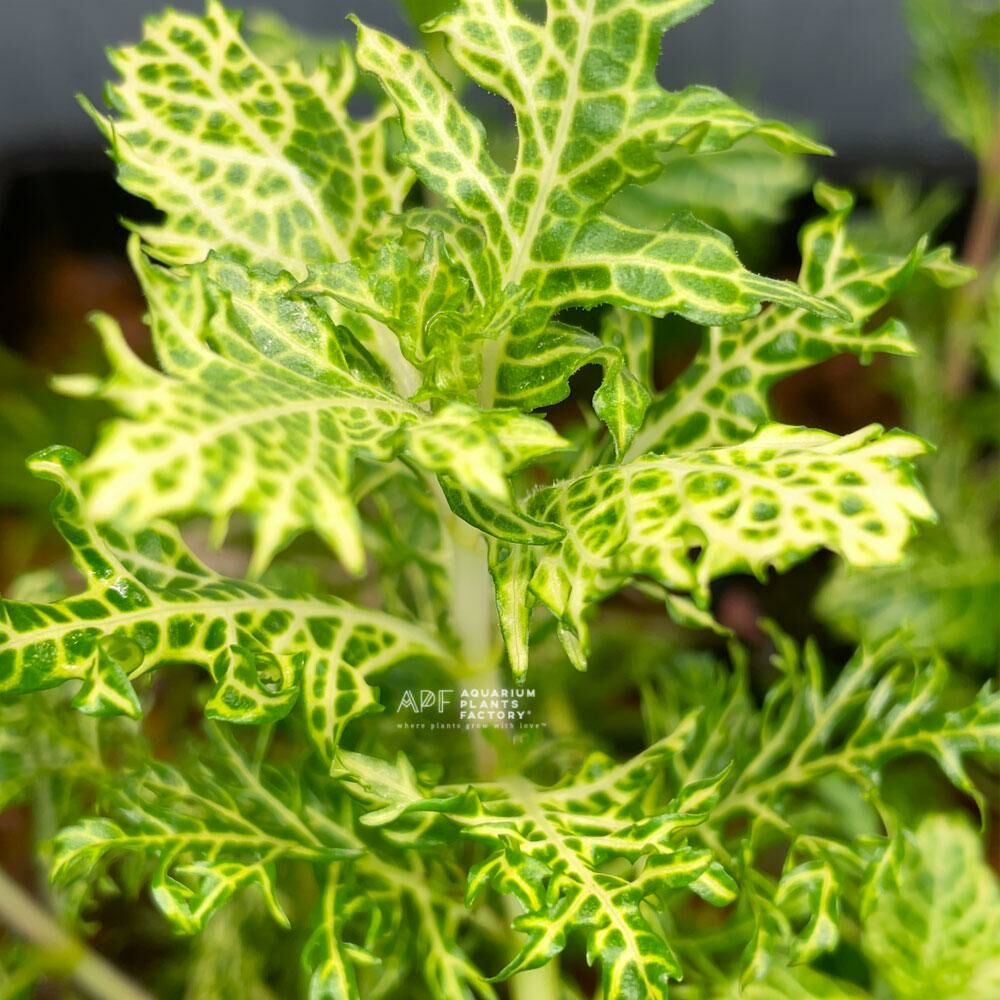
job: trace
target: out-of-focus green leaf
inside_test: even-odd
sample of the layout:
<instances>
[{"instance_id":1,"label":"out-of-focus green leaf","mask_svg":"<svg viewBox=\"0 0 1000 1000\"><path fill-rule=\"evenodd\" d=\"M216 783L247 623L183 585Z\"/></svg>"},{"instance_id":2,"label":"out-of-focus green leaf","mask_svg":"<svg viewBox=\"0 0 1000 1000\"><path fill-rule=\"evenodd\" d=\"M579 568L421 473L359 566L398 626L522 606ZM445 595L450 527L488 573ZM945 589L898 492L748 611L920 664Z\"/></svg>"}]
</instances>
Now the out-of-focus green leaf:
<instances>
[{"instance_id":1,"label":"out-of-focus green leaf","mask_svg":"<svg viewBox=\"0 0 1000 1000\"><path fill-rule=\"evenodd\" d=\"M916 81L946 132L970 149L981 161L987 161L998 132L998 114L1000 110L1000 10L992 0L907 0L908 20L917 55Z\"/></svg>"},{"instance_id":2,"label":"out-of-focus green leaf","mask_svg":"<svg viewBox=\"0 0 1000 1000\"><path fill-rule=\"evenodd\" d=\"M980 841L966 821L958 816L938 815L926 818L915 831L901 831L866 886L862 942L865 952L896 1000L994 1000L1000 993L1000 884L993 869L984 861Z\"/></svg>"},{"instance_id":3,"label":"out-of-focus green leaf","mask_svg":"<svg viewBox=\"0 0 1000 1000\"><path fill-rule=\"evenodd\" d=\"M608 210L634 225L645 225L686 209L710 224L740 236L759 236L758 227L772 226L785 219L791 200L807 190L812 173L803 158L782 154L761 140L750 138L739 145L719 152L695 153L680 150L665 156L662 174L649 184L625 188L612 202Z\"/></svg>"},{"instance_id":4,"label":"out-of-focus green leaf","mask_svg":"<svg viewBox=\"0 0 1000 1000\"><path fill-rule=\"evenodd\" d=\"M1000 604L1000 559L985 539L982 551L964 554L943 546L917 546L902 566L854 572L840 566L822 592L817 606L820 614L846 636L854 640L875 641L902 627L910 631L916 642L991 668L1000 660L1000 621L996 615Z\"/></svg>"}]
</instances>

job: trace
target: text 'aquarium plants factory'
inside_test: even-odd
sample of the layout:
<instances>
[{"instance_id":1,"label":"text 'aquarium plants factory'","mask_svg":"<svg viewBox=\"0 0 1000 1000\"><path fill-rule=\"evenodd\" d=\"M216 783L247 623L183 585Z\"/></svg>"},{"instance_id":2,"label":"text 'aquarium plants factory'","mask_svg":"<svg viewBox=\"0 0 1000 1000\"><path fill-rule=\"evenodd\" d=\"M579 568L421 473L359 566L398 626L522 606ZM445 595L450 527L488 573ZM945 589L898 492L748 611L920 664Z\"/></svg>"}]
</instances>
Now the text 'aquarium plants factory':
<instances>
[{"instance_id":1,"label":"text 'aquarium plants factory'","mask_svg":"<svg viewBox=\"0 0 1000 1000\"><path fill-rule=\"evenodd\" d=\"M0 999L9 1000L993 1000L1000 996L1000 698L996 686L1000 631L1000 7L986 0L822 4L693 0L408 0L406 6L288 3L242 14L218 3L84 5L65 22L19 0L0 19L11 51L65 29L66 68L108 52L107 87L68 77L56 104L83 108L36 144L0 134L0 213L6 316L0 371ZM0 102L32 109L33 74L60 80L60 59L25 59ZM870 44L869 16L884 26L870 65L853 46ZM876 83L868 101L843 90L852 75ZM884 107L895 71L907 112ZM681 78L689 66L734 93Z\"/></svg>"}]
</instances>

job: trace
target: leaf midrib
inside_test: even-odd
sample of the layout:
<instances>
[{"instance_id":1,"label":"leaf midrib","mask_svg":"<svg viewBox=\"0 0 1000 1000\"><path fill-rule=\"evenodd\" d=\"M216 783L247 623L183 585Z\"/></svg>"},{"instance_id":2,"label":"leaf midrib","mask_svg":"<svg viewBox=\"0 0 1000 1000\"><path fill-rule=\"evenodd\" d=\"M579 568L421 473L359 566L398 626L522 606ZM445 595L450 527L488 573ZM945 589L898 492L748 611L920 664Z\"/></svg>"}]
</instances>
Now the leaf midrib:
<instances>
[{"instance_id":1,"label":"leaf midrib","mask_svg":"<svg viewBox=\"0 0 1000 1000\"><path fill-rule=\"evenodd\" d=\"M576 854L565 846L562 834L552 825L529 783L522 781L511 782L512 799L523 807L524 812L546 835L547 840L556 848L566 865L586 892L600 901L603 911L607 915L626 943L644 980L648 981L646 976L642 950L635 939L631 928L619 912L612 895L602 888L589 868L580 862Z\"/></svg>"},{"instance_id":2,"label":"leaf midrib","mask_svg":"<svg viewBox=\"0 0 1000 1000\"><path fill-rule=\"evenodd\" d=\"M364 611L345 605L335 605L305 600L286 600L275 598L234 601L204 599L196 601L158 604L150 608L116 614L103 619L83 620L78 619L25 633L14 633L13 640L5 644L5 648L19 648L39 642L61 637L68 632L93 628L103 631L120 628L130 623L173 617L178 614L195 615L217 609L217 617L228 617L243 611L292 611L300 622L313 617L336 617L346 623L363 624L375 624L432 652L444 654L444 649L414 625L375 611ZM70 600L80 600L92 596L100 600L102 592L77 595ZM140 676L143 670L141 665L133 676Z\"/></svg>"}]
</instances>

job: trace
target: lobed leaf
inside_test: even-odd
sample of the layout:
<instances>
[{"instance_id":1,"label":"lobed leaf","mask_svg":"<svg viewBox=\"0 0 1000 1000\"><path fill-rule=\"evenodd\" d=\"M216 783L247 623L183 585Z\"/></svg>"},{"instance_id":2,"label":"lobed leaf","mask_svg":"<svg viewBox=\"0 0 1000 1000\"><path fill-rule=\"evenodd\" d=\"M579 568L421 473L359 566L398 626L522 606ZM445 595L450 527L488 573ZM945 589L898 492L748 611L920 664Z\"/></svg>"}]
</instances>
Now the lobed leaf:
<instances>
[{"instance_id":1,"label":"lobed leaf","mask_svg":"<svg viewBox=\"0 0 1000 1000\"><path fill-rule=\"evenodd\" d=\"M916 351L903 324L891 319L872 331L865 327L921 270L937 276L941 267L949 268L950 256L948 250L928 251L922 239L905 258L864 252L853 242L847 225L854 201L848 193L818 183L814 193L827 214L805 226L801 233L802 261L799 283L809 292L843 308L842 318L823 317L807 310L783 305L771 305L759 316L739 325L711 327L691 366L651 404L644 425L633 442L630 455L726 445L742 441L770 419L769 392L776 382L838 354L851 353L867 363L876 352L906 356Z\"/></svg>"},{"instance_id":2,"label":"lobed leaf","mask_svg":"<svg viewBox=\"0 0 1000 1000\"><path fill-rule=\"evenodd\" d=\"M526 512L561 526L566 534L560 541L515 554L507 547L494 546L491 570L500 594L501 619L513 663L519 671L525 662L525 621L533 599L541 600L558 618L563 645L576 666L585 667L588 644L586 618L591 607L635 578L648 577L668 590L706 600L709 582L725 574L750 571L762 577L771 567L783 571L822 546L838 552L852 565L869 566L898 561L915 523L934 516L914 479L910 460L925 450L919 439L873 426L841 439L823 432L772 425L761 430L744 445L660 456L648 455L617 467L602 467L535 493Z\"/></svg>"},{"instance_id":3,"label":"lobed leaf","mask_svg":"<svg viewBox=\"0 0 1000 1000\"><path fill-rule=\"evenodd\" d=\"M311 737L328 753L348 720L378 707L368 679L394 664L413 658L448 659L448 652L416 625L339 600L277 591L260 584L223 578L195 560L174 528L160 524L131 535L84 518L75 473L82 456L56 447L33 459L35 473L58 483L61 490L52 507L53 518L87 583L81 594L46 604L3 600L0 622L0 693L23 693L49 688L73 680L82 682L73 704L87 714L137 716L141 710L132 683L161 664L193 662L210 671L216 686L205 708L209 717L242 723L263 723L287 715L301 694Z\"/></svg>"},{"instance_id":4,"label":"lobed leaf","mask_svg":"<svg viewBox=\"0 0 1000 1000\"><path fill-rule=\"evenodd\" d=\"M588 962L600 962L603 996L631 1000L662 996L670 980L680 978L681 969L670 945L642 908L643 900L686 887L719 907L735 899L736 885L708 851L686 847L687 837L708 817L726 774L683 788L674 801L656 807L644 801L650 782L685 740L685 726L681 730L620 766L599 754L589 759L579 773L570 773L554 787L541 787L520 777L493 784L480 783L467 790L446 787L426 795L404 758L393 767L353 754L340 754L344 774L371 807L362 822L378 826L441 812L469 838L486 846L489 854L470 871L467 898L470 904L490 885L516 899L525 912L514 920L514 928L527 936L516 955L494 980L544 965L563 950L571 933L580 931L587 943ZM629 864L610 875L607 865L612 859Z\"/></svg>"},{"instance_id":5,"label":"lobed leaf","mask_svg":"<svg viewBox=\"0 0 1000 1000\"><path fill-rule=\"evenodd\" d=\"M307 265L349 258L381 214L399 210L412 178L387 163L386 115L379 109L369 121L354 121L346 111L356 75L350 50L343 45L308 73L294 60L277 67L257 56L239 34L240 17L215 0L207 0L204 18L172 9L146 20L144 38L138 45L111 51L110 59L122 78L105 92L114 117L102 117L87 101L82 102L109 141L123 187L155 205L166 216L161 224L133 226L159 259L178 265L201 261L212 251L224 253L248 265L278 267L303 277Z\"/></svg>"},{"instance_id":6,"label":"lobed leaf","mask_svg":"<svg viewBox=\"0 0 1000 1000\"><path fill-rule=\"evenodd\" d=\"M549 326L554 313L567 307L609 302L658 315L673 310L698 321L742 318L757 311L765 298L835 314L839 311L789 285L745 272L726 237L690 217L678 214L661 231L633 228L599 211L624 184L651 180L662 169L657 152L674 144L716 151L752 133L782 149L815 152L824 150L781 123L763 121L711 88L692 88L677 94L665 92L655 80L655 59L662 33L705 5L664 0L640 9L630 3L549 2L544 25L531 20L507 0L468 0L427 27L445 34L454 58L473 80L509 101L516 115L518 141L516 161L511 171L500 167L490 154L483 125L464 108L427 59L389 36L359 24L358 62L375 75L398 110L406 140L405 157L425 185L481 230L492 286L484 299L495 301L513 286L523 296L521 313L499 333L485 360L480 401L533 408L561 398L557 391L583 362L565 328Z\"/></svg>"},{"instance_id":7,"label":"lobed leaf","mask_svg":"<svg viewBox=\"0 0 1000 1000\"><path fill-rule=\"evenodd\" d=\"M292 801L285 801L274 788L268 789L251 775L247 762L231 743L216 744L227 749L209 765L188 762L183 771L162 763L151 763L112 794L108 810L114 818L90 818L62 830L54 841L52 877L60 885L93 878L114 858L133 856L143 869L155 859L150 884L153 900L178 932L190 934L202 930L210 917L235 894L252 885L259 889L273 919L288 927L288 920L278 900L275 878L278 861L296 859L324 865L358 855L348 832L324 842L306 831Z\"/></svg>"},{"instance_id":8,"label":"lobed leaf","mask_svg":"<svg viewBox=\"0 0 1000 1000\"><path fill-rule=\"evenodd\" d=\"M866 885L862 944L864 951L897 1000L910 1000L932 994L945 1000L986 1000L1000 991L1000 888L994 871L983 858L979 839L970 827L958 817L941 814L926 817L914 831L901 831Z\"/></svg>"},{"instance_id":9,"label":"lobed leaf","mask_svg":"<svg viewBox=\"0 0 1000 1000\"><path fill-rule=\"evenodd\" d=\"M741 888L739 905L731 917L727 951L748 984L780 981L785 967L812 961L838 947L845 922L853 920L864 883L880 885L867 891L873 906L888 893L886 880L897 876L900 845L887 844L882 830L897 831L902 821L888 803L892 762L922 755L935 761L947 781L982 805L982 798L970 773L970 760L995 754L1000 746L1000 695L988 687L973 698L959 699L945 664L918 660L897 637L859 652L831 679L813 641L801 650L774 627L768 628L778 649L772 661L779 674L759 708L752 693L745 658L737 658L735 676L693 658L673 664L645 688L646 713L655 736L684 727L692 704L700 708L691 737L671 762L676 773L669 786L679 788L729 767L733 776L714 807L706 829L696 834L730 867ZM949 930L962 939L961 916L931 907ZM872 948L888 952L893 946L873 928ZM777 855L785 858L780 875L775 875L771 861ZM900 914L900 907L886 898L886 913ZM898 961L898 968L912 968L912 961Z\"/></svg>"},{"instance_id":10,"label":"lobed leaf","mask_svg":"<svg viewBox=\"0 0 1000 1000\"><path fill-rule=\"evenodd\" d=\"M129 531L165 515L211 514L221 535L235 511L252 514L256 540L250 574L260 575L278 551L303 530L314 528L355 575L365 569L360 520L352 494L357 461L386 462L401 454L456 481L464 489L514 505L504 476L541 454L563 447L562 439L542 420L511 411L464 410L463 434L476 436L478 454L465 456L457 445L454 410L433 416L398 395L376 361L346 328L336 325L321 306L291 293L295 283L289 275L258 270L215 256L178 274L151 264L133 243L133 260L149 300L154 341L165 372L149 369L130 352L112 320L97 320L113 370L103 385L76 377L61 380L63 391L101 396L128 415L107 428L94 453L78 470L90 513L99 521L114 519Z\"/></svg>"}]
</instances>

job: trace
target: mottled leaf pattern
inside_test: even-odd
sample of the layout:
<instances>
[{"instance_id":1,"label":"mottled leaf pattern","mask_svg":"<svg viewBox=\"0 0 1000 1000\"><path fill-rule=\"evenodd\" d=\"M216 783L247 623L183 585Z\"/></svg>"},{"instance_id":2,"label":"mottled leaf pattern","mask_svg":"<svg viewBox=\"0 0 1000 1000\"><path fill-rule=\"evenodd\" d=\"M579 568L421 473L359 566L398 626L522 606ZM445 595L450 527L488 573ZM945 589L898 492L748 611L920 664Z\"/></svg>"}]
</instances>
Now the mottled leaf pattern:
<instances>
[{"instance_id":1,"label":"mottled leaf pattern","mask_svg":"<svg viewBox=\"0 0 1000 1000\"><path fill-rule=\"evenodd\" d=\"M382 214L398 210L410 184L409 174L393 170L387 162L385 114L379 111L370 121L353 121L346 108L356 80L352 57L346 46L308 74L294 61L275 67L255 56L239 34L239 17L214 0L208 0L204 18L173 10L146 21L145 37L139 45L111 51L111 60L122 79L106 91L114 115L107 119L86 105L108 139L122 185L166 213L163 224L136 227L158 258L173 263L193 263L214 251L226 253L251 266L278 266L302 277L308 264L348 259Z\"/></svg>"},{"instance_id":2,"label":"mottled leaf pattern","mask_svg":"<svg viewBox=\"0 0 1000 1000\"><path fill-rule=\"evenodd\" d=\"M636 229L599 212L603 204L625 183L650 180L661 170L656 151L678 142L692 149L719 150L752 133L783 149L817 152L822 149L781 123L762 121L710 87L668 93L654 80L655 58L661 33L698 10L703 4L664 0L641 9L630 3L550 2L544 25L532 21L507 0L469 0L433 22L432 29L443 32L459 65L478 83L509 101L517 118L518 148L515 168L507 173L491 156L482 124L465 109L425 57L375 29L359 27L358 61L377 76L398 110L407 142L406 157L424 183L482 229L498 292L516 284L525 296L523 309L486 355L482 400L533 408L560 398L532 391L539 381L565 382L582 362L562 329L548 326L553 313L564 307L609 302L659 315L673 310L698 321L742 318L757 311L765 298L824 311L829 307L789 285L745 272L725 237L689 216L679 214L659 230Z\"/></svg>"},{"instance_id":3,"label":"mottled leaf pattern","mask_svg":"<svg viewBox=\"0 0 1000 1000\"><path fill-rule=\"evenodd\" d=\"M954 786L982 803L968 765L975 755L995 755L1000 747L1000 695L993 687L955 701L946 664L917 658L897 639L860 651L833 676L812 640L801 649L772 625L768 628L777 649L772 661L779 674L761 709L755 702L744 658L737 657L735 677L696 660L675 664L645 691L654 737L686 725L686 712L698 707L694 734L672 760L677 788L729 766L733 776L711 813L712 834L705 839L731 867L741 886L740 908L734 916L735 941L746 981L781 981L777 973L785 964L808 962L837 947L842 932L841 899L848 887L856 900L863 879L877 877L898 851L874 833L859 836L859 824L872 803L885 818L893 815L884 793L891 791L891 762L921 754L933 759ZM780 877L773 877L767 858L780 844L786 859ZM957 934L960 918L929 906L920 908L939 913L942 926ZM873 947L892 949L882 937L872 936ZM825 797L836 792L837 810Z\"/></svg>"},{"instance_id":4,"label":"mottled leaf pattern","mask_svg":"<svg viewBox=\"0 0 1000 1000\"><path fill-rule=\"evenodd\" d=\"M819 184L816 188L817 199L828 213L805 227L802 233L801 287L844 308L845 319L830 318L782 305L769 306L761 315L738 326L712 327L691 366L651 405L644 425L633 443L631 455L732 444L748 437L769 418L768 392L776 382L837 354L852 353L867 362L876 352L907 356L916 352L903 325L891 319L872 331L865 326L907 284L919 268L933 274L946 252L928 252L923 241L905 258L865 253L853 244L846 224L854 202L849 193Z\"/></svg>"},{"instance_id":5,"label":"mottled leaf pattern","mask_svg":"<svg viewBox=\"0 0 1000 1000\"><path fill-rule=\"evenodd\" d=\"M45 689L74 679L82 682L74 703L85 713L139 715L140 707L130 682L162 664L191 661L208 669L217 683L206 710L211 717L242 723L262 723L287 714L301 695L311 736L321 748L330 748L349 719L378 707L367 678L404 659L449 656L436 640L410 623L336 599L281 593L255 583L226 579L203 566L190 553L174 528L159 524L129 536L108 525L96 525L84 519L72 475L81 457L65 449L52 449L33 460L36 473L57 482L62 489L53 506L53 517L87 583L80 595L45 605L3 600L0 622L0 693L21 693Z\"/></svg>"},{"instance_id":6,"label":"mottled leaf pattern","mask_svg":"<svg viewBox=\"0 0 1000 1000\"><path fill-rule=\"evenodd\" d=\"M51 514L84 581L75 594L34 575L0 601L0 807L29 805L51 848L55 908L86 919L108 891L135 897L145 885L174 931L202 936L153 989L230 1000L544 997L633 1000L868 996L827 974L865 957L872 996L990 998L997 992L996 893L970 830L949 817L915 826L894 762L923 756L946 802L964 796L989 815L975 759L1000 753L997 692L968 693L935 654L915 654L900 637L865 646L839 671L765 622L728 665L616 606L595 641L629 649L589 689L565 698L565 662L545 673L524 735L446 733L425 700L503 683L493 597L516 684L553 625L574 667L586 667L595 606L631 584L683 626L733 635L713 620L713 583L734 574L780 572L827 548L853 567L898 567L914 529L934 516L913 474L923 441L873 425L846 436L770 423L771 385L835 354L914 353L905 330L881 311L918 270L949 287L970 274L907 227L900 257L865 252L848 193L817 185L823 216L805 227L798 284L749 273L713 220L776 220L820 144L701 85L669 93L656 80L662 36L711 0L547 0L543 9L504 0L459 0L425 27L435 59L360 25L356 52L264 19L258 52L241 38L238 17L210 0L202 17L170 10L149 20L141 43L114 52L109 118L85 104L108 140L123 186L161 212L159 222L134 227L130 255L147 300L156 363L141 361L110 318L97 317L111 374L59 378L64 393L108 401L118 410L89 458L56 446L34 456L32 470L60 487ZM659 392L653 339L667 313L711 328L689 371ZM490 136L448 83L462 74L511 105L517 134ZM171 523L208 516L221 567L250 550L246 581L205 566ZM752 182L776 197L755 214L721 191L791 154L788 171ZM582 367L600 367L590 413L530 414L565 400ZM353 113L358 67L390 98L366 117ZM199 666L186 686L143 680L169 664ZM376 681L403 698L397 718L355 720L381 709ZM634 743L645 725L645 749L620 764L600 748ZM591 697L611 711L582 728L573 717ZM275 947L257 948L268 915L287 929ZM958 133L979 148L979 119ZM338 559L309 549L313 531Z\"/></svg>"},{"instance_id":7,"label":"mottled leaf pattern","mask_svg":"<svg viewBox=\"0 0 1000 1000\"><path fill-rule=\"evenodd\" d=\"M601 964L603 996L631 1000L662 997L671 979L679 978L681 969L667 940L643 913L642 900L683 887L722 907L735 899L736 886L709 851L686 846L690 833L707 819L725 775L684 788L677 797L654 808L642 800L656 774L684 742L683 729L621 766L598 754L587 761L579 774L569 774L557 786L544 788L522 779L495 784L480 783L466 793L459 787L425 794L403 760L395 768L351 754L340 755L345 775L360 787L363 798L379 808L364 814L363 823L379 826L426 813L444 813L468 838L485 845L490 853L469 874L468 898L471 904L489 886L515 898L526 911L513 924L527 938L513 960L493 978L498 980L545 964L565 948L570 934L579 931L587 941L588 961ZM602 866L613 859L628 863L630 874L608 874Z\"/></svg>"},{"instance_id":8,"label":"mottled leaf pattern","mask_svg":"<svg viewBox=\"0 0 1000 1000\"><path fill-rule=\"evenodd\" d=\"M649 577L666 588L705 599L709 582L722 575L747 571L763 576L771 567L782 571L820 547L833 549L853 565L869 566L898 560L917 520L929 520L933 513L915 482L910 460L925 450L920 440L873 426L843 438L817 431L771 425L740 446L644 457L618 467L603 467L535 493L528 506L528 513L563 526L566 533L561 541L516 555L496 550L492 566L498 590L514 587L522 594L528 589L558 617L563 644L576 666L585 667L588 644L586 619L590 607L639 576ZM524 628L503 622L508 643L523 642ZM524 663L526 653L514 647L511 663ZM501 599L507 607L518 608L521 597Z\"/></svg>"},{"instance_id":9,"label":"mottled leaf pattern","mask_svg":"<svg viewBox=\"0 0 1000 1000\"><path fill-rule=\"evenodd\" d=\"M143 867L156 860L149 882L154 901L178 932L191 934L201 930L210 916L237 892L253 885L260 891L273 918L287 927L287 920L277 896L275 865L289 857L324 865L357 854L348 834L325 841L306 842L301 835L302 819L273 790L261 795L248 789L249 781L262 790L263 786L248 774L249 766L238 750L220 735L215 744L222 749L214 768L190 762L183 772L166 764L150 763L142 773L131 776L127 789L112 795L107 817L87 819L60 832L54 845L53 878L64 884L95 876L95 870L105 870L113 858L133 855Z\"/></svg>"},{"instance_id":10,"label":"mottled leaf pattern","mask_svg":"<svg viewBox=\"0 0 1000 1000\"><path fill-rule=\"evenodd\" d=\"M258 575L293 537L311 527L324 538L350 571L359 573L365 568L360 521L352 494L356 459L386 462L405 451L411 459L468 491L513 506L507 474L565 444L545 421L513 411L482 411L455 403L433 416L397 395L370 356L346 328L335 325L320 305L289 293L294 283L288 275L250 269L215 256L179 275L149 262L133 243L133 258L150 302L152 330L164 372L148 368L131 353L113 322L103 317L98 324L114 372L102 385L76 376L61 380L64 391L97 395L114 403L131 418L113 423L79 473L91 514L100 521L114 519L129 531L164 515L211 513L223 535L232 513L245 510L254 516L256 546L250 572Z\"/></svg>"},{"instance_id":11,"label":"mottled leaf pattern","mask_svg":"<svg viewBox=\"0 0 1000 1000\"><path fill-rule=\"evenodd\" d=\"M235 510L254 516L256 542L253 568L258 574L292 537L311 526L325 539L353 573L364 566L358 518L348 492L356 455L385 461L394 455L397 431L418 415L416 409L395 394L375 370L358 360L361 349L344 327L336 327L320 307L286 295L293 282L289 276L246 269L217 257L182 274L165 271L136 252L132 255L149 301L151 326L164 373L149 369L131 354L111 320L99 324L113 373L97 391L131 418L113 423L81 471L90 510L101 521L114 517L130 529L167 514L209 513L224 527ZM63 388L86 390L77 379Z\"/></svg>"},{"instance_id":12,"label":"mottled leaf pattern","mask_svg":"<svg viewBox=\"0 0 1000 1000\"><path fill-rule=\"evenodd\" d=\"M897 1000L914 1000L931 995L947 1000L987 1000L1000 992L1000 885L993 869L984 861L979 838L961 817L938 814L927 817L916 830L901 833L878 866L866 888L862 946Z\"/></svg>"}]
</instances>

